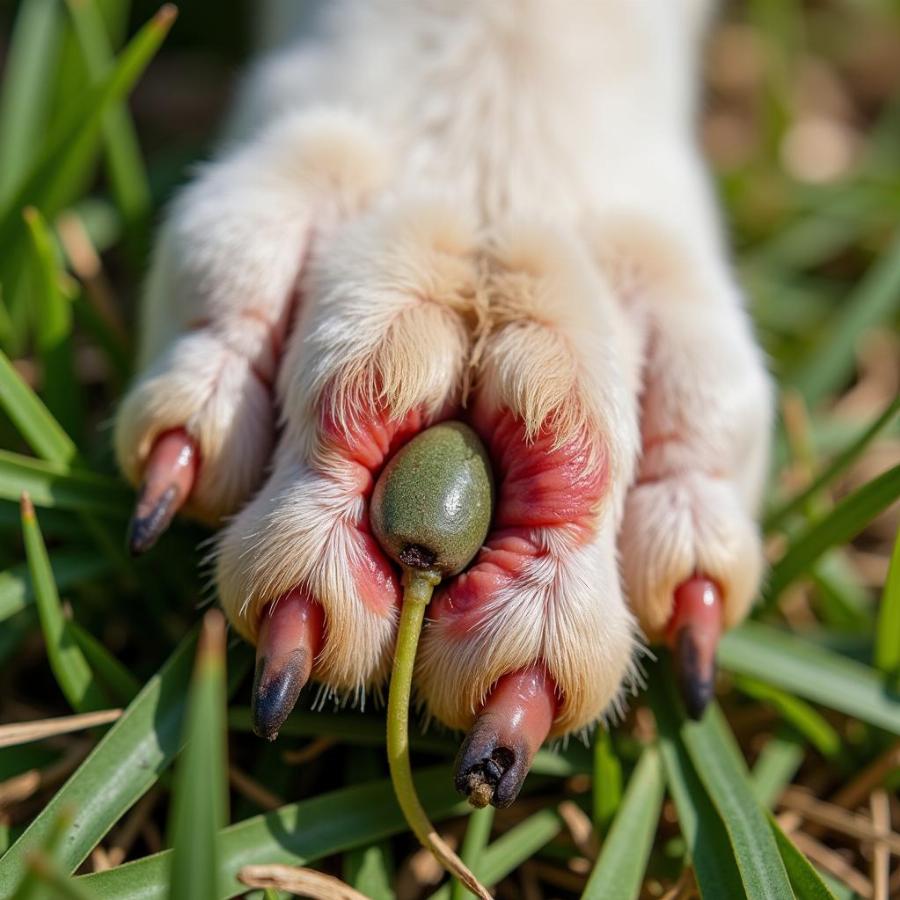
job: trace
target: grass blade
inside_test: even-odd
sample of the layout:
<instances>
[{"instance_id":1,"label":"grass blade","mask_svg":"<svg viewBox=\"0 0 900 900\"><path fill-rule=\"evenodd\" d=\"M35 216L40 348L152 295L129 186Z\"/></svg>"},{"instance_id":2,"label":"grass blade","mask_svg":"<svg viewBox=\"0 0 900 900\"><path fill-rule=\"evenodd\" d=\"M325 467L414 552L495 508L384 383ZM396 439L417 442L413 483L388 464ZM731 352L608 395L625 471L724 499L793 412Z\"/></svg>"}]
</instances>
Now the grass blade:
<instances>
[{"instance_id":1,"label":"grass blade","mask_svg":"<svg viewBox=\"0 0 900 900\"><path fill-rule=\"evenodd\" d=\"M282 726L278 734L290 737L329 737L358 746L371 746L384 747L386 739L383 716L354 713L347 714L301 710L295 710ZM458 748L447 736L435 734L411 735L411 748L417 750L454 755ZM245 706L232 706L228 711L228 722L230 730L252 732L250 708Z\"/></svg>"},{"instance_id":2,"label":"grass blade","mask_svg":"<svg viewBox=\"0 0 900 900\"><path fill-rule=\"evenodd\" d=\"M668 785L676 806L680 827L690 853L701 894L708 898L738 898L744 896L741 874L721 818L701 782L679 733L681 722L675 707L663 692L659 677L650 680L648 695L657 722L660 748ZM654 674L661 672L658 666Z\"/></svg>"},{"instance_id":3,"label":"grass blade","mask_svg":"<svg viewBox=\"0 0 900 900\"><path fill-rule=\"evenodd\" d=\"M24 0L19 7L9 47L0 97L0 202L7 197L27 168L45 121L51 84L53 79L61 26L60 10L56 0Z\"/></svg>"},{"instance_id":4,"label":"grass blade","mask_svg":"<svg viewBox=\"0 0 900 900\"><path fill-rule=\"evenodd\" d=\"M42 845L33 851L49 862L54 862L58 859L60 848L64 842L66 834L71 827L73 819L71 809L61 809L48 830ZM42 892L39 873L35 871L32 866L28 866L18 887L12 896L13 900L42 900L41 896Z\"/></svg>"},{"instance_id":5,"label":"grass blade","mask_svg":"<svg viewBox=\"0 0 900 900\"><path fill-rule=\"evenodd\" d=\"M802 367L790 376L790 382L800 390L811 407L831 391L842 386L852 375L859 341L866 331L889 322L897 310L900 297L900 235L868 273L854 293L840 308L841 312L833 319L826 335L815 343L813 353Z\"/></svg>"},{"instance_id":6,"label":"grass blade","mask_svg":"<svg viewBox=\"0 0 900 900\"><path fill-rule=\"evenodd\" d=\"M604 835L616 812L621 801L622 789L622 768L613 746L611 735L607 728L598 728L594 738L593 757L593 823L598 835Z\"/></svg>"},{"instance_id":7,"label":"grass blade","mask_svg":"<svg viewBox=\"0 0 900 900\"><path fill-rule=\"evenodd\" d=\"M22 455L0 450L0 499L18 501L23 492L28 492L35 506L68 510L123 520L127 519L133 499L131 492L117 480L97 474L37 460Z\"/></svg>"},{"instance_id":8,"label":"grass blade","mask_svg":"<svg viewBox=\"0 0 900 900\"><path fill-rule=\"evenodd\" d=\"M872 668L781 630L755 622L748 622L725 634L719 646L718 659L723 669L749 676L853 717L885 729L895 734L900 734L900 696L889 693L882 676Z\"/></svg>"},{"instance_id":9,"label":"grass blade","mask_svg":"<svg viewBox=\"0 0 900 900\"><path fill-rule=\"evenodd\" d=\"M894 677L900 675L900 533L897 534L892 553L888 573L882 595L875 632L875 643L874 664L881 672Z\"/></svg>"},{"instance_id":10,"label":"grass blade","mask_svg":"<svg viewBox=\"0 0 900 900\"><path fill-rule=\"evenodd\" d=\"M126 705L131 702L140 691L141 685L131 672L92 635L73 621L68 623L72 637L84 655L93 672L116 702Z\"/></svg>"},{"instance_id":11,"label":"grass blade","mask_svg":"<svg viewBox=\"0 0 900 900\"><path fill-rule=\"evenodd\" d=\"M82 552L58 551L49 558L52 576L58 590L66 590L78 584L95 579L110 572L110 565L106 560L95 555ZM32 582L29 576L27 564L20 564L0 573L0 623L32 605L34 601L34 594Z\"/></svg>"},{"instance_id":12,"label":"grass blade","mask_svg":"<svg viewBox=\"0 0 900 900\"><path fill-rule=\"evenodd\" d=\"M390 843L383 841L354 849L344 854L342 859L344 881L372 900L395 900L392 886L394 867ZM378 749L351 747L346 755L346 784L356 784L377 779L384 773L384 755Z\"/></svg>"},{"instance_id":13,"label":"grass blade","mask_svg":"<svg viewBox=\"0 0 900 900\"><path fill-rule=\"evenodd\" d=\"M186 747L176 770L170 826L170 842L173 847L169 900L190 900L216 896L219 892L219 833L227 821L228 784L226 770L225 719L225 620L221 612L213 610L205 616L198 645L195 667L190 689L185 732Z\"/></svg>"},{"instance_id":14,"label":"grass blade","mask_svg":"<svg viewBox=\"0 0 900 900\"><path fill-rule=\"evenodd\" d=\"M43 851L37 851L29 857L28 864L30 872L35 876L35 882L44 888L36 894L36 900L40 897L44 898L51 897L55 900L97 900L89 888L64 874L54 862Z\"/></svg>"},{"instance_id":15,"label":"grass blade","mask_svg":"<svg viewBox=\"0 0 900 900\"><path fill-rule=\"evenodd\" d=\"M750 776L754 792L760 803L770 809L777 800L784 788L793 778L804 759L804 750L800 742L787 733L787 728L782 728L771 737L760 752Z\"/></svg>"},{"instance_id":16,"label":"grass blade","mask_svg":"<svg viewBox=\"0 0 900 900\"><path fill-rule=\"evenodd\" d=\"M68 471L68 465L77 460L77 448L43 403L18 375L6 356L0 352L0 403L33 450L46 461L57 464L57 471ZM67 494L66 488L47 483L39 484L34 467L34 460L9 454L0 464L0 498L13 499L23 491L28 491L39 506L47 506L48 495ZM120 541L111 538L108 530L88 514L83 517L85 528L112 564L127 575L130 571L130 564L125 560ZM74 509L90 514L90 499L86 496L87 504L75 504ZM121 491L121 485L109 479L106 485L113 491ZM122 492L123 504L122 517L126 516L126 494ZM96 484L96 476L84 474ZM22 465L14 466L12 460L16 460ZM3 494L4 487L8 493Z\"/></svg>"},{"instance_id":17,"label":"grass blade","mask_svg":"<svg viewBox=\"0 0 900 900\"><path fill-rule=\"evenodd\" d=\"M485 849L477 875L482 882L492 885L497 883L557 836L563 830L563 821L554 809L546 809L532 815L505 833Z\"/></svg>"},{"instance_id":18,"label":"grass blade","mask_svg":"<svg viewBox=\"0 0 900 900\"><path fill-rule=\"evenodd\" d=\"M873 198L867 190L850 190L829 203L777 230L774 236L752 250L743 263L762 278L770 278L773 270L801 271L820 264L857 238L861 230L868 226L879 206L878 198Z\"/></svg>"},{"instance_id":19,"label":"grass blade","mask_svg":"<svg viewBox=\"0 0 900 900\"><path fill-rule=\"evenodd\" d=\"M489 839L495 813L495 808L489 805L481 809L475 809L469 818L461 850L461 858L468 869L475 871L480 865L482 856ZM453 880L451 887L451 900L464 900L464 898L473 896L459 880Z\"/></svg>"},{"instance_id":20,"label":"grass blade","mask_svg":"<svg viewBox=\"0 0 900 900\"><path fill-rule=\"evenodd\" d=\"M32 258L36 275L35 290L32 297L35 348L43 370L43 391L47 407L65 432L76 437L84 418L78 380L75 371L72 341L72 314L71 301L64 290L53 239L41 214L33 207L27 207L23 213L31 241Z\"/></svg>"},{"instance_id":21,"label":"grass blade","mask_svg":"<svg viewBox=\"0 0 900 900\"><path fill-rule=\"evenodd\" d=\"M237 871L245 865L262 862L304 866L329 855L407 831L408 827L397 804L389 780L379 781L326 793L232 825L221 832L220 871L224 884L218 896L223 898L243 894L247 889L234 879ZM168 895L168 873L173 852L165 851L105 872L84 876L82 880L89 885L97 896L106 900L165 900ZM429 815L437 820L467 812L467 805L460 800L453 787L451 769L443 766L422 770L415 779L417 791Z\"/></svg>"},{"instance_id":22,"label":"grass blade","mask_svg":"<svg viewBox=\"0 0 900 900\"><path fill-rule=\"evenodd\" d=\"M385 743L384 718L376 715L346 714L295 710L279 731L280 735L296 737L314 737L329 736L354 745L383 747ZM537 751L530 770L535 774L563 777L590 772L587 756L579 746L573 745L563 752ZM458 752L458 743L445 735L429 733L410 735L410 745L413 750L445 754L451 757ZM249 707L232 707L228 711L229 727L233 730L248 732L252 731Z\"/></svg>"},{"instance_id":23,"label":"grass blade","mask_svg":"<svg viewBox=\"0 0 900 900\"><path fill-rule=\"evenodd\" d=\"M712 706L701 722L683 722L681 735L699 777L722 818L732 845L747 896L752 898L791 897L791 890L788 876L762 809L756 798L743 760L727 725L717 707Z\"/></svg>"},{"instance_id":24,"label":"grass blade","mask_svg":"<svg viewBox=\"0 0 900 900\"><path fill-rule=\"evenodd\" d=\"M875 624L871 600L868 589L860 583L858 574L842 548L832 548L812 568L810 574L815 590L813 597L814 607L825 626L830 629L848 634L857 633L861 635L871 634Z\"/></svg>"},{"instance_id":25,"label":"grass blade","mask_svg":"<svg viewBox=\"0 0 900 900\"><path fill-rule=\"evenodd\" d=\"M181 643L161 670L151 678L123 715L110 729L89 756L0 860L0 896L6 896L23 875L28 852L44 844L60 810L68 808L77 810L70 836L62 849L59 861L64 870L73 872L121 816L152 786L174 757L180 745L181 728L196 636L193 631Z\"/></svg>"},{"instance_id":26,"label":"grass blade","mask_svg":"<svg viewBox=\"0 0 900 900\"><path fill-rule=\"evenodd\" d=\"M554 809L546 809L532 815L503 834L500 838L485 849L481 857L480 864L475 873L477 878L484 884L493 885L500 881L547 844L562 831L563 821ZM432 894L430 900L450 900L450 885L444 885L441 889Z\"/></svg>"},{"instance_id":27,"label":"grass blade","mask_svg":"<svg viewBox=\"0 0 900 900\"><path fill-rule=\"evenodd\" d=\"M840 453L831 462L811 484L780 506L768 513L764 519L764 530L770 532L780 527L787 519L803 510L808 501L852 465L866 448L894 418L900 408L900 396L897 396L869 426Z\"/></svg>"},{"instance_id":28,"label":"grass blade","mask_svg":"<svg viewBox=\"0 0 900 900\"><path fill-rule=\"evenodd\" d=\"M30 498L24 494L21 505L23 536L34 593L51 669L68 702L77 713L106 708L109 704L99 687L87 662L71 635L68 623L63 614L49 559Z\"/></svg>"},{"instance_id":29,"label":"grass blade","mask_svg":"<svg viewBox=\"0 0 900 900\"><path fill-rule=\"evenodd\" d=\"M375 843L364 847L353 849L344 855L353 857L353 866L349 867L345 858L346 875L345 881L365 896L375 900L394 900L395 895L391 887L391 880L386 862L385 846L381 843Z\"/></svg>"},{"instance_id":30,"label":"grass blade","mask_svg":"<svg viewBox=\"0 0 900 900\"><path fill-rule=\"evenodd\" d=\"M613 822L607 838L582 896L588 900L625 900L638 898L661 812L664 790L664 781L662 765L658 750L649 746L642 754L629 782L618 813Z\"/></svg>"},{"instance_id":31,"label":"grass blade","mask_svg":"<svg viewBox=\"0 0 900 900\"><path fill-rule=\"evenodd\" d=\"M78 58L73 69L70 42L64 43L59 63L61 95L50 132L33 154L34 162L7 197L0 213L0 244L6 253L0 258L0 277L10 314L0 317L0 327L8 336L8 345L17 353L23 350L27 336L28 300L27 282L29 273L24 263L27 236L21 222L21 211L28 206L36 206L49 220L86 189L95 155L99 147L98 137L107 108L124 98L158 48L175 17L175 8L168 4L138 33L118 59L115 66L101 84L89 91L83 91L82 61Z\"/></svg>"},{"instance_id":32,"label":"grass blade","mask_svg":"<svg viewBox=\"0 0 900 900\"><path fill-rule=\"evenodd\" d=\"M160 46L173 22L176 14L174 6L165 5L135 36L117 60L116 64L102 83L86 93L81 102L74 105L54 130L21 186L14 194L0 215L0 245L13 255L20 230L17 219L21 210L30 205L37 207L50 219L67 199L70 184L76 181L95 145L95 139L107 110L126 96Z\"/></svg>"},{"instance_id":33,"label":"grass blade","mask_svg":"<svg viewBox=\"0 0 900 900\"><path fill-rule=\"evenodd\" d=\"M770 826L790 879L791 885L798 900L835 900L834 896L816 870L782 830L773 816L770 813L768 817Z\"/></svg>"},{"instance_id":34,"label":"grass blade","mask_svg":"<svg viewBox=\"0 0 900 900\"><path fill-rule=\"evenodd\" d=\"M118 397L122 395L133 373L134 355L131 349L131 341L123 338L98 306L97 297L100 290L95 282L93 288L87 284L82 284L73 301L73 309L76 325L104 354L110 367L110 386ZM95 297L89 296L92 289Z\"/></svg>"},{"instance_id":35,"label":"grass blade","mask_svg":"<svg viewBox=\"0 0 900 900\"><path fill-rule=\"evenodd\" d=\"M841 737L825 718L807 703L786 691L752 678L741 677L735 680L735 686L745 694L770 705L780 714L783 720L791 725L815 747L822 756L832 761L847 762Z\"/></svg>"},{"instance_id":36,"label":"grass blade","mask_svg":"<svg viewBox=\"0 0 900 900\"><path fill-rule=\"evenodd\" d=\"M92 83L75 30L70 18L66 17L66 30L60 56L51 112L54 121L59 121L69 109L80 103L85 92L91 89ZM118 50L124 43L132 6L131 0L91 0L98 9L111 45ZM86 164L70 183L66 205L82 197L89 191L96 172L95 161L102 151L102 131L98 129L92 140L93 145L85 155ZM153 9L153 2L145 9ZM143 8L138 15L145 13Z\"/></svg>"},{"instance_id":37,"label":"grass blade","mask_svg":"<svg viewBox=\"0 0 900 900\"><path fill-rule=\"evenodd\" d=\"M63 464L73 461L77 454L76 446L34 391L21 378L6 355L0 351L0 404L23 438L37 455L48 461Z\"/></svg>"},{"instance_id":38,"label":"grass blade","mask_svg":"<svg viewBox=\"0 0 900 900\"><path fill-rule=\"evenodd\" d=\"M784 555L773 567L766 591L766 597L771 600L793 581L803 576L809 567L831 547L847 542L858 534L867 524L900 496L900 464L885 472L842 500L825 518L813 523L792 542Z\"/></svg>"},{"instance_id":39,"label":"grass blade","mask_svg":"<svg viewBox=\"0 0 900 900\"><path fill-rule=\"evenodd\" d=\"M111 182L118 206L126 223L132 224L145 218L150 208L151 198L149 184L133 123L123 103L118 103L111 106L105 115L102 126ZM93 0L66 0L87 69L94 83L98 83L108 74L114 59L104 23Z\"/></svg>"}]
</instances>

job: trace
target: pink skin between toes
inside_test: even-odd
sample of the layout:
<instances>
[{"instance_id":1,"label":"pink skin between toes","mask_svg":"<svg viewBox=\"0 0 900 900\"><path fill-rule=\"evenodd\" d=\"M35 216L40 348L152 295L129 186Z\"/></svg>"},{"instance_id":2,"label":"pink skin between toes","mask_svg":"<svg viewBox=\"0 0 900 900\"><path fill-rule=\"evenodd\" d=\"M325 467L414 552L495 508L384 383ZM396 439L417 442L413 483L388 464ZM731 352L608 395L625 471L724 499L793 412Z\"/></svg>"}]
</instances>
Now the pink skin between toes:
<instances>
[{"instance_id":1,"label":"pink skin between toes","mask_svg":"<svg viewBox=\"0 0 900 900\"><path fill-rule=\"evenodd\" d=\"M413 410L401 420L392 419L385 411L376 412L344 429L330 417L324 415L320 427L320 440L324 455L337 457L342 464L341 480L350 491L368 501L379 473L391 456L430 423L426 423L420 410ZM397 572L372 534L367 511L352 527L354 579L361 599L372 611L382 615L390 615L400 602L401 592ZM328 477L327 467L322 474Z\"/></svg>"},{"instance_id":2,"label":"pink skin between toes","mask_svg":"<svg viewBox=\"0 0 900 900\"><path fill-rule=\"evenodd\" d=\"M321 403L323 413L319 424L316 468L321 477L337 485L342 493L361 500L365 510L361 516L355 512L341 520L345 542L342 559L352 578L356 594L369 611L382 618L392 618L400 605L402 594L398 570L382 550L370 528L367 505L379 473L390 457L429 424L420 410L413 410L401 419L392 418L386 411L377 411L356 419L348 426L340 424L324 412L330 408L329 403ZM296 586L278 600L273 616L269 616L270 604L263 609L259 617L258 658L263 655L262 644L290 648L295 625L286 614L278 615L284 599L307 590L301 586ZM327 612L317 605L321 613L320 643L311 659L324 648L322 655L326 655L329 636Z\"/></svg>"},{"instance_id":3,"label":"pink skin between toes","mask_svg":"<svg viewBox=\"0 0 900 900\"><path fill-rule=\"evenodd\" d=\"M538 540L538 529L555 529L565 535L567 546L578 546L595 533L598 506L606 491L608 473L604 464L589 467L585 464L586 450L572 441L555 449L553 435L544 429L532 443L526 439L523 424L508 411L488 412L477 404L472 423L486 443L499 478L497 505L491 531L473 566L446 587L432 606L430 616L435 619L447 616L453 621L451 632L460 641L482 622L484 606L505 586L518 578L529 561L545 552Z\"/></svg>"},{"instance_id":4,"label":"pink skin between toes","mask_svg":"<svg viewBox=\"0 0 900 900\"><path fill-rule=\"evenodd\" d=\"M453 634L463 641L473 621L482 618L485 606L504 582L514 581L526 562L542 551L533 537L537 529L556 529L572 547L591 538L596 527L596 510L606 491L608 475L605 465L585 466L585 449L572 443L554 449L552 433L544 432L533 443L526 440L522 424L508 411L489 412L478 403L469 419L486 440L498 474L498 501L493 530L472 569L449 582L429 608L429 619L450 615L454 621ZM367 501L381 468L396 451L429 424L418 410L397 421L382 412L358 420L346 430L324 415L320 425L320 444L324 458L338 457L342 464L342 483ZM557 688L540 659L527 668L501 677L485 704L484 711L506 710L519 696L515 726L533 754L550 732L559 701ZM401 602L397 573L370 532L367 515L354 524L354 578L363 601L374 611L387 615ZM532 690L528 702L523 684L534 682L536 672L541 672L541 688ZM269 621L267 635L278 626Z\"/></svg>"},{"instance_id":5,"label":"pink skin between toes","mask_svg":"<svg viewBox=\"0 0 900 900\"><path fill-rule=\"evenodd\" d=\"M453 581L432 608L432 617L453 616L453 633L463 640L486 602L506 582L516 579L525 562L540 552L529 536L532 528L565 527L576 541L592 532L593 512L604 491L605 473L601 468L588 472L581 453L570 445L550 450L548 434L529 445L523 438L521 424L508 412L489 415L476 409L475 423L487 441L501 476L498 507L493 530L473 569ZM532 755L548 735L558 704L555 685L544 672L538 689L535 666L500 678L480 713L506 725L503 729L503 738L524 737ZM372 416L363 425L343 434L334 422L323 421L322 442L355 467L354 485L359 494L368 499L380 469L395 451L421 430L425 423L417 411L397 423L384 414ZM297 649L306 648L311 666L325 638L322 609L296 589L265 609L261 619L257 654L269 656L273 663ZM184 429L173 429L157 438L145 468L145 486L136 514L147 514L169 488L175 487L174 508L180 508L188 499L199 469L199 453ZM667 642L672 644L683 627L690 627L700 650L702 668L712 670L721 626L721 603L716 586L699 576L684 583L676 592L674 610L666 631ZM399 603L399 588L395 571L378 546L364 517L358 524L357 581L362 599L372 608L385 613Z\"/></svg>"}]
</instances>

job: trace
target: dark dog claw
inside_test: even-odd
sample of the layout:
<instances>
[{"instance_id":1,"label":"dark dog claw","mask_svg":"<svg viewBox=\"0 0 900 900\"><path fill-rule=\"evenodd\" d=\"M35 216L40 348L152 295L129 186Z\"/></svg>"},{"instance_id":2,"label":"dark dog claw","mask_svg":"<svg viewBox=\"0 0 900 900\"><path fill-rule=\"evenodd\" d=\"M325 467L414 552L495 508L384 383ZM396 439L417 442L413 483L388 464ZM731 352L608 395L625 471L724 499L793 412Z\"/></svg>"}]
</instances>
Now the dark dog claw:
<instances>
[{"instance_id":1,"label":"dark dog claw","mask_svg":"<svg viewBox=\"0 0 900 900\"><path fill-rule=\"evenodd\" d=\"M295 588L267 607L262 613L257 644L257 661L251 701L251 715L254 733L272 742L296 704L300 692L309 679L322 639L322 609L302 590Z\"/></svg>"},{"instance_id":2,"label":"dark dog claw","mask_svg":"<svg viewBox=\"0 0 900 900\"><path fill-rule=\"evenodd\" d=\"M547 736L556 713L557 701L555 685L541 667L531 667L502 677L494 688L460 748L455 767L455 786L477 809L491 804L499 808L510 806L520 792L535 753Z\"/></svg>"},{"instance_id":3,"label":"dark dog claw","mask_svg":"<svg viewBox=\"0 0 900 900\"><path fill-rule=\"evenodd\" d=\"M144 468L144 479L133 516L129 524L127 541L129 550L133 556L141 555L151 548L167 528L178 511L188 499L196 478L198 466L198 455L196 445L184 429L175 429L160 436L152 448Z\"/></svg>"},{"instance_id":4,"label":"dark dog claw","mask_svg":"<svg viewBox=\"0 0 900 900\"><path fill-rule=\"evenodd\" d=\"M721 631L722 607L719 590L713 582L703 577L694 577L680 585L675 591L675 607L667 629L667 640L674 655L676 675L687 713L692 719L700 720L714 695L716 668L716 648Z\"/></svg>"}]
</instances>

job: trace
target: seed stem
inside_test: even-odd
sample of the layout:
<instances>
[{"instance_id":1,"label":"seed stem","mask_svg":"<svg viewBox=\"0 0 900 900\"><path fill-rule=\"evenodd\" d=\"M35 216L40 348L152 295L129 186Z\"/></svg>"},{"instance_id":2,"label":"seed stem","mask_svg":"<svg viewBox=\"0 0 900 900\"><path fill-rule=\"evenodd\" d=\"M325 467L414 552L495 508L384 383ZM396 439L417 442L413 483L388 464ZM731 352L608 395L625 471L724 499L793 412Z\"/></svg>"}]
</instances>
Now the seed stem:
<instances>
[{"instance_id":1,"label":"seed stem","mask_svg":"<svg viewBox=\"0 0 900 900\"><path fill-rule=\"evenodd\" d=\"M387 719L387 751L392 782L401 809L410 827L424 847L430 850L443 867L457 878L473 893L484 900L491 900L491 895L446 843L440 838L422 806L413 783L409 753L409 710L412 678L418 642L424 618L425 609L440 578L435 571L405 568L403 578L404 594L389 693Z\"/></svg>"}]
</instances>

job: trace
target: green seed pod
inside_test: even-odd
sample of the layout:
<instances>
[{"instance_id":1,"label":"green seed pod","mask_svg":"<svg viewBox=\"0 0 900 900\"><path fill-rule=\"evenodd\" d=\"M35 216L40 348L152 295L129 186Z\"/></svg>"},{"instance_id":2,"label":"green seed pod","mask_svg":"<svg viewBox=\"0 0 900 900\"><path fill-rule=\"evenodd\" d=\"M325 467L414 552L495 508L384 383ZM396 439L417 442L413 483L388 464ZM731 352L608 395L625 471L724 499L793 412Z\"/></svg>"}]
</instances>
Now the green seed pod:
<instances>
[{"instance_id":1,"label":"green seed pod","mask_svg":"<svg viewBox=\"0 0 900 900\"><path fill-rule=\"evenodd\" d=\"M489 461L484 447L477 435L467 426L458 422L445 422L421 432L392 458L381 474L375 486L370 506L370 520L374 534L389 555L406 568L434 571L442 577L458 573L469 563L481 546L489 528L493 503L493 483Z\"/></svg>"}]
</instances>

